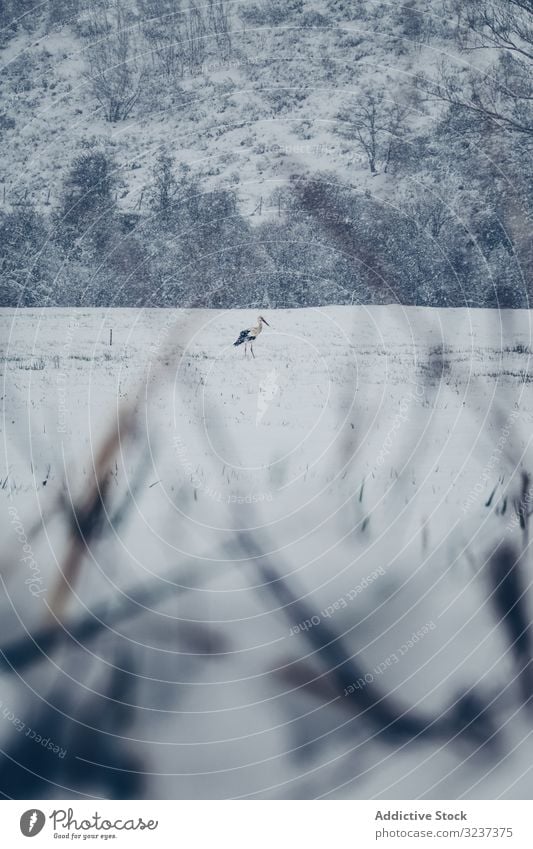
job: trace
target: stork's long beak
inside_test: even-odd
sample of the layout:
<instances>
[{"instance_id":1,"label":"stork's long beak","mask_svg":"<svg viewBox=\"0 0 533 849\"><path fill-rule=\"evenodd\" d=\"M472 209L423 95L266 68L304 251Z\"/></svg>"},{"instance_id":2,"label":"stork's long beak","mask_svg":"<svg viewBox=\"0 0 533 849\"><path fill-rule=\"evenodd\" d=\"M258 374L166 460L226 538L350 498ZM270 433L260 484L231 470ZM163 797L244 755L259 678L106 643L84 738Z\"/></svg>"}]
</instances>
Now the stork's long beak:
<instances>
[{"instance_id":1,"label":"stork's long beak","mask_svg":"<svg viewBox=\"0 0 533 849\"><path fill-rule=\"evenodd\" d=\"M262 317L262 321L270 327L270 324L263 318Z\"/></svg>"}]
</instances>

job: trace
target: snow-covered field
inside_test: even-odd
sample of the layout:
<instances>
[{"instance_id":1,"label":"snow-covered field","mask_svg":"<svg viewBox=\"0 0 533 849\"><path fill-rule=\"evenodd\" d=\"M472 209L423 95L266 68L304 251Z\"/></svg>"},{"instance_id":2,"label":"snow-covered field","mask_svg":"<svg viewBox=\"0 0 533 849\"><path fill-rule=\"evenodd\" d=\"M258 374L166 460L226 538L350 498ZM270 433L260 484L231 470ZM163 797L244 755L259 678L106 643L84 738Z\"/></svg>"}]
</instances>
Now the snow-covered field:
<instances>
[{"instance_id":1,"label":"snow-covered field","mask_svg":"<svg viewBox=\"0 0 533 849\"><path fill-rule=\"evenodd\" d=\"M490 606L484 565L496 538L519 544L522 533L510 506L520 487L520 473L532 467L528 451L533 413L530 368L531 321L529 312L430 310L393 306L270 311L253 360L231 345L242 328L256 323L250 311L78 310L0 311L3 369L2 529L7 553L4 640L41 625L71 538L65 516L69 503L78 505L94 479L93 465L118 414L123 430L118 450L105 458L108 484L105 528L91 543L63 614L70 623L102 603L110 612L133 587L167 586L169 594L118 633L137 657L134 723L121 736L142 760L150 797L315 797L320 795L387 798L530 797L530 725L519 706L509 650ZM494 709L502 747L490 755L459 745L377 743L347 702L300 686L294 660L315 669L319 684L329 670L307 640L307 632L266 585L258 565L267 558L318 619L343 635L362 668L401 703L440 716L459 694L475 684L488 701L503 692ZM23 679L2 678L3 703L24 719L30 687L37 702L50 696L42 669L31 667ZM98 676L55 653L55 680L70 675L77 691L99 692ZM116 663L103 640L89 643L96 664ZM0 716L1 746L17 732ZM62 798L75 787L49 785L49 795ZM22 560L21 529L32 559Z\"/></svg>"}]
</instances>

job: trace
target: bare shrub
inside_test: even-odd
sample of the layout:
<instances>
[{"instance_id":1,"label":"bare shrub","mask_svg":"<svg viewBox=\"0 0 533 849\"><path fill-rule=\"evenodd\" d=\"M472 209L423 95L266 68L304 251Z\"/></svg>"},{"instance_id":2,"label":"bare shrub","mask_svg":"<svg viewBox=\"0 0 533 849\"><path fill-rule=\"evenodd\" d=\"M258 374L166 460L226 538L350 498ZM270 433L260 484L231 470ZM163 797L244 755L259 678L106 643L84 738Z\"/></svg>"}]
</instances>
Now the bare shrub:
<instances>
[{"instance_id":1,"label":"bare shrub","mask_svg":"<svg viewBox=\"0 0 533 849\"><path fill-rule=\"evenodd\" d=\"M96 30L109 32L108 37L97 42L90 52L89 61L90 69L87 76L90 81L93 93L102 108L107 121L116 122L127 119L136 105L141 93L146 74L145 68L138 62L124 10L120 2L115 2L110 17L106 9L92 8Z\"/></svg>"},{"instance_id":2,"label":"bare shrub","mask_svg":"<svg viewBox=\"0 0 533 849\"><path fill-rule=\"evenodd\" d=\"M170 77L183 75L186 58L185 15L181 8L181 3L174 0L139 0L140 9L143 14L143 33L151 49L156 63L166 76Z\"/></svg>"}]
</instances>

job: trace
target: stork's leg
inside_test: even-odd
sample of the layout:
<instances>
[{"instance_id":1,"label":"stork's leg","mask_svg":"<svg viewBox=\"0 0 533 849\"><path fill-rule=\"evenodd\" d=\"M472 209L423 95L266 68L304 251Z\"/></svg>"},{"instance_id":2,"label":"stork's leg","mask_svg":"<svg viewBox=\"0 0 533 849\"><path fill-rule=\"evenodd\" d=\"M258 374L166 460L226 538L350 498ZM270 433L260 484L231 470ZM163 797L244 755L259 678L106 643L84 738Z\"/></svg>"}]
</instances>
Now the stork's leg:
<instances>
[{"instance_id":1,"label":"stork's leg","mask_svg":"<svg viewBox=\"0 0 533 849\"><path fill-rule=\"evenodd\" d=\"M253 358L255 358L255 355L253 351L253 344L251 341L250 346L250 347Z\"/></svg>"},{"instance_id":2,"label":"stork's leg","mask_svg":"<svg viewBox=\"0 0 533 849\"><path fill-rule=\"evenodd\" d=\"M244 349L244 353L245 359L247 356L247 344L249 343L245 342Z\"/></svg>"}]
</instances>

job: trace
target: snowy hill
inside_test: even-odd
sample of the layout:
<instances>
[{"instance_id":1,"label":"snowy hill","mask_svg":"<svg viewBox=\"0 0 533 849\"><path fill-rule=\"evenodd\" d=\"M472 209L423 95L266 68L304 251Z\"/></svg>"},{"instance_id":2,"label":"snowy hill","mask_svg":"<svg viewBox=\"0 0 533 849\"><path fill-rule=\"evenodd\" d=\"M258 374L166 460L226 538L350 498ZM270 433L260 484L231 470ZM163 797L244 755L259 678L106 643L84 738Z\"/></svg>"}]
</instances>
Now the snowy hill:
<instances>
[{"instance_id":1,"label":"snowy hill","mask_svg":"<svg viewBox=\"0 0 533 849\"><path fill-rule=\"evenodd\" d=\"M505 32L529 33L515 5L497 33L478 17L478 4L412 0L403 5L335 0L181 3L170 0L56 0L37 9L7 5L3 17L0 82L3 202L0 212L0 303L6 306L108 306L277 307L384 302L444 306L527 307L532 256L529 233L531 104L526 91L531 71L523 49L509 49Z\"/></svg>"},{"instance_id":2,"label":"snowy hill","mask_svg":"<svg viewBox=\"0 0 533 849\"><path fill-rule=\"evenodd\" d=\"M314 172L330 169L360 190L389 191L387 176L372 180L363 152L337 136L338 112L367 88L386 90L389 100L413 98L412 82L418 71L425 68L436 50L453 51L442 17L441 3L421 4L419 15L386 5L307 2L271 3L272 12L259 13L270 4L227 3L232 51L222 52L213 34L205 32L201 65L170 76L157 72L157 41L151 37L151 5L129 0L121 3L130 43L127 61L145 70L147 77L136 107L124 121L109 122L93 93L90 74L91 55L98 35L91 23L98 11L108 9L108 33L98 34L112 44L117 32L112 3L81 3L79 14L54 19L33 17L31 32L23 29L31 21L21 19L15 36L3 47L0 80L6 117L14 121L4 126L5 163L4 180L8 200L27 190L39 205L57 205L63 172L76 153L95 143L116 154L121 181L120 199L122 208L136 210L161 144L171 146L177 165L186 164L203 178L206 185L236 188L244 213L252 214L262 196L266 203L278 181L285 181L296 166ZM431 118L423 106L412 102L411 126L418 129ZM432 24L443 32L428 49L421 41ZM169 12L162 16L163 25L174 18Z\"/></svg>"}]
</instances>

